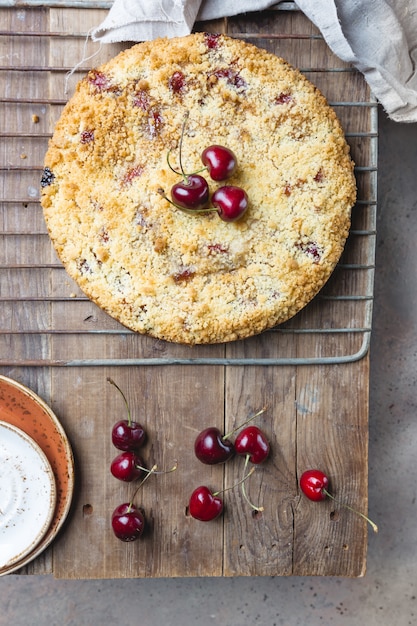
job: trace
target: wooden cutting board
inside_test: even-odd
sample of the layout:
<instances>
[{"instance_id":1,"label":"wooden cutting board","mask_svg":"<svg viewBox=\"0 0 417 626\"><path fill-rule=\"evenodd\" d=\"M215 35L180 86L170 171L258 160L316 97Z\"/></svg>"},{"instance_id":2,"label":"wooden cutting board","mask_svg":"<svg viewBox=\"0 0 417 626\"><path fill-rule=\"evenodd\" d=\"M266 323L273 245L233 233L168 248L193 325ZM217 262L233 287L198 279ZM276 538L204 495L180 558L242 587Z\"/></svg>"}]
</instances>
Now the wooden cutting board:
<instances>
[{"instance_id":1,"label":"wooden cutting board","mask_svg":"<svg viewBox=\"0 0 417 626\"><path fill-rule=\"evenodd\" d=\"M298 11L270 11L196 25L196 29L231 33L266 48L301 68L334 104L345 129L357 167L359 202L354 211L352 234L341 265L321 296L281 331L224 346L180 347L128 333L85 298L60 267L48 238L39 203L39 179L48 138L76 82L87 69L113 56L126 45L98 46L85 38L89 29L103 21L105 10L85 8L19 8L0 9L0 105L2 109L0 160L2 184L0 274L0 372L29 386L49 403L61 421L72 444L76 463L76 488L71 513L63 530L50 548L22 570L26 573L52 573L59 578L110 578L139 577L324 575L358 577L366 572L367 522L329 500L318 504L308 501L299 491L298 478L305 469L319 467L330 475L332 490L340 500L366 513L367 499L369 357L368 352L373 282L374 236L375 104L361 75L334 57L314 26ZM265 510L255 515L237 487L224 493L225 515L211 523L198 522L189 516L187 506L192 489L203 483L216 491L234 485L243 477L243 459L237 458L223 466L204 466L193 456L194 439L201 429L214 424L226 433L265 406L265 413L256 419L271 441L271 454L246 483L249 496ZM115 480L108 469L117 452L109 439L112 424L126 415L121 395L106 380L110 375L125 392L133 414L149 433L144 455L147 464L168 467L178 460L176 472L149 478L136 497L145 510L148 528L142 539L132 544L121 543L111 534L110 517L115 506L130 499L135 487ZM68 79L65 74L82 63Z\"/></svg>"}]
</instances>

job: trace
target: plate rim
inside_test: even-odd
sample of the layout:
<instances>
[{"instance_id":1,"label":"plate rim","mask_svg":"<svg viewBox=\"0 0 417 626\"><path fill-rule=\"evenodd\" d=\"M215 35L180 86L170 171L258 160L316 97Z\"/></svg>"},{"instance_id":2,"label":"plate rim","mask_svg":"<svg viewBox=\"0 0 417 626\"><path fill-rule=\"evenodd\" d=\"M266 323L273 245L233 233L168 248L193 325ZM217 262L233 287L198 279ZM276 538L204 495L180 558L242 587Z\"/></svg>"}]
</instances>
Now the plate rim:
<instances>
[{"instance_id":1,"label":"plate rim","mask_svg":"<svg viewBox=\"0 0 417 626\"><path fill-rule=\"evenodd\" d=\"M57 494L57 506L60 499L63 503L62 512L55 526L52 529L54 517L52 519L50 529L38 545L32 552L10 567L0 568L0 577L14 572L22 568L27 565L41 554L52 542L60 531L65 522L68 517L71 507L74 493L75 483L75 465L74 456L71 444L65 431L59 419L50 406L34 391L22 383L4 375L0 374L0 381L6 385L19 391L31 401L40 406L56 429L63 446L68 467L67 486L65 493L61 492ZM3 416L2 421L8 421Z\"/></svg>"},{"instance_id":2,"label":"plate rim","mask_svg":"<svg viewBox=\"0 0 417 626\"><path fill-rule=\"evenodd\" d=\"M17 440L23 447L22 449L21 460L25 460L26 454L24 447L27 444L37 456L40 461L40 468L44 469L50 489L48 497L49 503L48 508L48 512L41 526L25 548L21 549L20 552L9 558L9 560L0 567L5 568L13 566L35 550L49 530L51 524L55 513L57 496L56 479L50 463L45 453L39 444L23 430L8 422L0 419L0 430L5 430L10 432L17 436Z\"/></svg>"}]
</instances>

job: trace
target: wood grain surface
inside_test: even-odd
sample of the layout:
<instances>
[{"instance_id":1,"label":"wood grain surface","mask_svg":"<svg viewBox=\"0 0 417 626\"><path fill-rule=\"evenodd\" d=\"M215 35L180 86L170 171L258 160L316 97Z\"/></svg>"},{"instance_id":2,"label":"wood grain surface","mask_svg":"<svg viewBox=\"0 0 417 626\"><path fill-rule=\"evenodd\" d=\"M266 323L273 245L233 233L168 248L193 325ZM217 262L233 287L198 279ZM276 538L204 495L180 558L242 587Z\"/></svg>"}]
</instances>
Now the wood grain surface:
<instances>
[{"instance_id":1,"label":"wood grain surface","mask_svg":"<svg viewBox=\"0 0 417 626\"><path fill-rule=\"evenodd\" d=\"M321 364L320 357L356 354L368 335L372 285L373 244L363 234L372 228L370 167L373 105L363 77L334 57L314 27L300 12L272 11L196 25L196 30L226 31L270 50L300 68L323 92L335 108L346 131L357 168L359 197L365 199L354 209L352 235L340 266L330 281L322 298L317 299L288 327L309 332L265 333L258 337L226 345L193 347L177 346L128 333L85 298L59 265L47 235L39 202L39 180L48 138L77 80L90 68L115 55L125 44L98 46L86 38L89 29L101 22L107 12L98 9L30 8L1 8L0 13L0 125L1 226L0 271L0 372L29 386L49 403L63 424L73 447L76 465L76 487L72 510L65 526L51 547L21 571L28 574L52 573L59 578L111 578L207 576L363 576L366 567L367 525L362 519L329 500L318 504L309 501L299 492L298 478L305 469L317 466L329 474L333 491L340 500L366 513L367 503L369 356ZM194 457L193 442L199 431L212 424L227 433L265 405L266 411L255 420L271 441L271 456L245 483L251 499L265 508L260 514L250 509L239 486L224 492L225 515L211 523L198 522L189 516L187 506L192 489L203 483L216 491L236 484L244 474L244 459L236 458L222 466L204 466ZM123 400L107 379L110 375L125 392L133 414L149 432L144 454L147 466L169 467L177 460L176 472L150 477L136 497L145 510L148 526L143 538L133 544L122 544L111 534L110 517L115 506L130 499L136 487L115 480L108 469L116 451L109 436L113 423L126 415ZM328 332L345 326L347 318L352 333ZM268 365L252 365L252 359L268 359ZM312 326L326 332L310 333Z\"/></svg>"}]
</instances>

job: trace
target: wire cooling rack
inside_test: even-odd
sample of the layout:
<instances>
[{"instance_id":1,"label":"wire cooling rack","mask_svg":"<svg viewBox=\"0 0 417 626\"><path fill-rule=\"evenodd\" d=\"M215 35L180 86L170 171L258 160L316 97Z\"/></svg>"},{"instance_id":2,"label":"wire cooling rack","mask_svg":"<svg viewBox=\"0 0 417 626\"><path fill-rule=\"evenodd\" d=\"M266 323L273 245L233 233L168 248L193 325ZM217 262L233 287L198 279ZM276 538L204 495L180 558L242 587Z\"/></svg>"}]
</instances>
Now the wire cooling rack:
<instances>
[{"instance_id":1,"label":"wire cooling rack","mask_svg":"<svg viewBox=\"0 0 417 626\"><path fill-rule=\"evenodd\" d=\"M244 16L222 22L224 31L271 50L295 65L322 90L340 118L353 156L358 187L358 200L353 210L351 232L343 255L332 277L317 297L292 320L257 337L225 345L186 347L159 341L131 332L109 317L86 298L68 276L54 253L43 220L39 199L39 182L43 166L43 157L56 120L69 96L64 93L67 72L75 69L70 80L77 81L96 61L75 62L97 52L92 42L88 42L88 19L91 9L108 9L113 2L49 2L0 0L0 7L16 7L20 10L0 8L0 186L0 366L88 366L202 364L225 365L289 365L345 363L361 359L370 347L374 278L377 195L377 105L361 75L332 55L319 33L292 2L284 2L268 12L260 13L256 33ZM68 30L67 11L71 22L75 11L83 15ZM117 51L110 47L106 52L109 58Z\"/></svg>"}]
</instances>

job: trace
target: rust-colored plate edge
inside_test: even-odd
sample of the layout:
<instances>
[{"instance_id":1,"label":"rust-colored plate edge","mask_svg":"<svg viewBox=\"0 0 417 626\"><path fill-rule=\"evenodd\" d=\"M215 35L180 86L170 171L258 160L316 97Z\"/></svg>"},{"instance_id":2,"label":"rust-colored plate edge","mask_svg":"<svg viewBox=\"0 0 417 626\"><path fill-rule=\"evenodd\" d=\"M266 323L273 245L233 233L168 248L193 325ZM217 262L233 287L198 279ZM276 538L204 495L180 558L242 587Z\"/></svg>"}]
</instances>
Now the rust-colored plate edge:
<instances>
[{"instance_id":1,"label":"rust-colored plate edge","mask_svg":"<svg viewBox=\"0 0 417 626\"><path fill-rule=\"evenodd\" d=\"M45 454L52 468L55 477L57 494L55 512L49 529L42 540L33 551L20 561L7 568L0 569L0 576L13 572L29 563L48 547L58 533L67 518L71 505L74 487L74 460L72 450L65 432L57 417L46 403L34 392L20 383L4 376L0 376L0 419L21 429L37 443Z\"/></svg>"}]
</instances>

